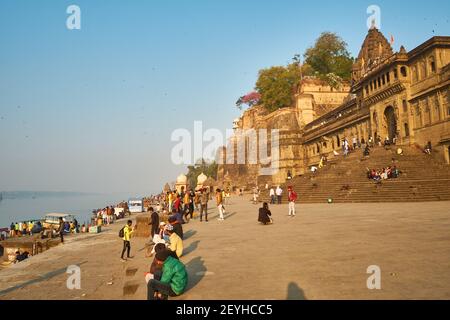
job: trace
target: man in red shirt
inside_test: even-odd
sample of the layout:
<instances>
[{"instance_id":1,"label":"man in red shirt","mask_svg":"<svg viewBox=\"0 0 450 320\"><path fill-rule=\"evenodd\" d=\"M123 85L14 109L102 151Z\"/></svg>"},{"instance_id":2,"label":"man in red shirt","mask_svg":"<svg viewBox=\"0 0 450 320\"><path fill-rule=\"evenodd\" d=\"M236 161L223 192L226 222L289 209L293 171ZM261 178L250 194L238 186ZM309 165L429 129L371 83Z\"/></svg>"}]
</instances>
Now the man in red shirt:
<instances>
[{"instance_id":1,"label":"man in red shirt","mask_svg":"<svg viewBox=\"0 0 450 320\"><path fill-rule=\"evenodd\" d=\"M297 195L295 191L294 192L292 186L289 186L288 191L289 210L289 216L294 217L295 217L296 214L295 209L295 203L297 199Z\"/></svg>"}]
</instances>

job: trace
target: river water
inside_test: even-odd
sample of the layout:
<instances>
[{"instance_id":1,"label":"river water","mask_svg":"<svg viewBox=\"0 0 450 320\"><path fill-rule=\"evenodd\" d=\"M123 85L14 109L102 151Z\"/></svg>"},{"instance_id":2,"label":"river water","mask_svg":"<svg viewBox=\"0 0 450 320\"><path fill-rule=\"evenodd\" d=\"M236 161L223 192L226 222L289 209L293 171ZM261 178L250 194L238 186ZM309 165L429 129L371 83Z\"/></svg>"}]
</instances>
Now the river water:
<instances>
[{"instance_id":1,"label":"river water","mask_svg":"<svg viewBox=\"0 0 450 320\"><path fill-rule=\"evenodd\" d=\"M10 226L11 222L15 222L24 221L42 218L45 214L53 212L66 213L75 215L80 224L84 223L89 221L92 214L92 210L119 203L120 201L127 200L134 195L122 194L112 194L100 195L97 194L93 195L72 195L38 196L31 198L3 199L0 203L0 228Z\"/></svg>"}]
</instances>

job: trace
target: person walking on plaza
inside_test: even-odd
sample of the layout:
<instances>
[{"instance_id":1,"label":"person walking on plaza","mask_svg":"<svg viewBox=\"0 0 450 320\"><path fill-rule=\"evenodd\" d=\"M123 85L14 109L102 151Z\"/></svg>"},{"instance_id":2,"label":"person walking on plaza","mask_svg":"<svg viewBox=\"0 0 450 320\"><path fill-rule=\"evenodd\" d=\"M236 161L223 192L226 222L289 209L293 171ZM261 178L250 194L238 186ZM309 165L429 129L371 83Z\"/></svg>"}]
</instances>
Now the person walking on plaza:
<instances>
[{"instance_id":1,"label":"person walking on plaza","mask_svg":"<svg viewBox=\"0 0 450 320\"><path fill-rule=\"evenodd\" d=\"M196 191L194 195L194 204L196 212L198 213L200 212L199 208L200 210L200 201L201 203L200 197L201 193L200 191Z\"/></svg>"},{"instance_id":2,"label":"person walking on plaza","mask_svg":"<svg viewBox=\"0 0 450 320\"><path fill-rule=\"evenodd\" d=\"M190 195L189 191L186 191L183 195L183 196L182 200L183 204L182 208L183 214L185 217L187 212L188 213L190 201Z\"/></svg>"},{"instance_id":3,"label":"person walking on plaza","mask_svg":"<svg viewBox=\"0 0 450 320\"><path fill-rule=\"evenodd\" d=\"M203 189L201 190L200 203L200 222L202 222L203 216L203 212L205 215L205 221L208 222L208 214L207 209L208 211L208 205L209 195L206 190L207 189Z\"/></svg>"},{"instance_id":4,"label":"person walking on plaza","mask_svg":"<svg viewBox=\"0 0 450 320\"><path fill-rule=\"evenodd\" d=\"M256 186L253 190L253 204L257 204L259 195L259 188Z\"/></svg>"},{"instance_id":5,"label":"person walking on plaza","mask_svg":"<svg viewBox=\"0 0 450 320\"><path fill-rule=\"evenodd\" d=\"M270 204L275 204L275 191L273 187L271 187L270 190L269 195L271 199L271 200Z\"/></svg>"},{"instance_id":6,"label":"person walking on plaza","mask_svg":"<svg viewBox=\"0 0 450 320\"><path fill-rule=\"evenodd\" d=\"M282 200L282 193L283 191L281 187L279 186L277 186L276 193L277 198L279 206L281 204Z\"/></svg>"},{"instance_id":7,"label":"person walking on plaza","mask_svg":"<svg viewBox=\"0 0 450 320\"><path fill-rule=\"evenodd\" d=\"M217 189L216 192L216 204L218 209L219 215L218 221L223 221L224 219L224 215L223 198L222 193L220 189Z\"/></svg>"},{"instance_id":8,"label":"person walking on plaza","mask_svg":"<svg viewBox=\"0 0 450 320\"><path fill-rule=\"evenodd\" d=\"M168 192L168 208L169 212L172 212L173 208L173 203L175 199L174 198L174 193L172 192Z\"/></svg>"},{"instance_id":9,"label":"person walking on plaza","mask_svg":"<svg viewBox=\"0 0 450 320\"><path fill-rule=\"evenodd\" d=\"M151 208L150 206L149 211L151 215L151 220L149 224L150 226L151 224L150 232L151 230L151 237L153 240L154 235L158 233L159 229L159 216L157 212L155 211L154 210L152 206Z\"/></svg>"},{"instance_id":10,"label":"person walking on plaza","mask_svg":"<svg viewBox=\"0 0 450 320\"><path fill-rule=\"evenodd\" d=\"M126 225L121 231L123 230L123 248L121 256L121 261L126 261L123 256L124 256L125 251L127 251L127 259L131 259L130 253L131 249L131 242L130 244L131 237L135 230L135 226L133 229L132 226L132 221L128 220Z\"/></svg>"},{"instance_id":11,"label":"person walking on plaza","mask_svg":"<svg viewBox=\"0 0 450 320\"><path fill-rule=\"evenodd\" d=\"M175 199L173 203L172 213L175 209L175 212L180 213L182 212L182 200L180 195L179 194L175 194Z\"/></svg>"},{"instance_id":12,"label":"person walking on plaza","mask_svg":"<svg viewBox=\"0 0 450 320\"><path fill-rule=\"evenodd\" d=\"M183 216L186 222L188 223L193 216L193 205L191 209L191 204L193 201L192 196L191 198L191 193L190 191L186 191L185 195L184 193L183 204Z\"/></svg>"},{"instance_id":13,"label":"person walking on plaza","mask_svg":"<svg viewBox=\"0 0 450 320\"><path fill-rule=\"evenodd\" d=\"M192 189L190 192L190 196L189 211L190 218L191 220L194 216L194 205L195 193Z\"/></svg>"},{"instance_id":14,"label":"person walking on plaza","mask_svg":"<svg viewBox=\"0 0 450 320\"><path fill-rule=\"evenodd\" d=\"M169 296L173 297L183 294L187 286L188 280L188 276L184 264L180 261L172 257L166 249L157 253L155 257L158 264L162 265L162 276L160 281L152 279L148 282L147 289L147 300L167 300Z\"/></svg>"},{"instance_id":15,"label":"person walking on plaza","mask_svg":"<svg viewBox=\"0 0 450 320\"><path fill-rule=\"evenodd\" d=\"M288 189L289 210L289 216L294 217L295 217L296 213L295 208L295 203L297 199L297 195L295 191L293 189L291 185Z\"/></svg>"},{"instance_id":16,"label":"person walking on plaza","mask_svg":"<svg viewBox=\"0 0 450 320\"><path fill-rule=\"evenodd\" d=\"M60 217L59 220L59 224L58 231L60 236L61 242L62 243L64 243L64 226L65 224L62 217Z\"/></svg>"}]
</instances>

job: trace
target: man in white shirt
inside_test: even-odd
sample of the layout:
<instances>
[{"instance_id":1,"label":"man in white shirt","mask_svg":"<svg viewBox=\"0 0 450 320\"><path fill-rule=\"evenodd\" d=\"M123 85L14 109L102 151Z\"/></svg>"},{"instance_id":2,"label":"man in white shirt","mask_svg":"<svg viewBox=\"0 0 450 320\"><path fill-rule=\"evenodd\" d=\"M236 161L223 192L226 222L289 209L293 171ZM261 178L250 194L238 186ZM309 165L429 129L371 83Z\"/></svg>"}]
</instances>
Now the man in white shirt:
<instances>
[{"instance_id":1,"label":"man in white shirt","mask_svg":"<svg viewBox=\"0 0 450 320\"><path fill-rule=\"evenodd\" d=\"M280 186L277 186L276 193L276 195L278 200L278 204L281 204L282 198L282 193L283 191Z\"/></svg>"},{"instance_id":2,"label":"man in white shirt","mask_svg":"<svg viewBox=\"0 0 450 320\"><path fill-rule=\"evenodd\" d=\"M269 195L271 199L271 204L275 204L275 191L273 187L271 187L269 194Z\"/></svg>"}]
</instances>

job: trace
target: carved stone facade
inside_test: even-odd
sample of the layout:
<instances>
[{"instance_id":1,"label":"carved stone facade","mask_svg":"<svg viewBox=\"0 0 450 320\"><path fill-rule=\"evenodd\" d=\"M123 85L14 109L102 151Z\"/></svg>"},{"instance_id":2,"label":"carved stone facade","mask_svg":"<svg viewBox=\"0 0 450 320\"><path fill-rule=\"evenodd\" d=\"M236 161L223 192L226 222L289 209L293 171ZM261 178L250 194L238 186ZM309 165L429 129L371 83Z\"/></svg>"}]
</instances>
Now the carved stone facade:
<instances>
[{"instance_id":1,"label":"carved stone facade","mask_svg":"<svg viewBox=\"0 0 450 320\"><path fill-rule=\"evenodd\" d=\"M279 149L278 172L269 176L260 175L261 166L257 164L225 165L219 166L219 180L225 176L239 186L267 183L279 184L285 182L289 172L293 176L303 174L310 166L318 163L322 154L332 158L335 151L341 152L343 138L347 138L350 144L353 137L367 141L369 137L393 140L395 138L398 145L416 145L423 146L430 140L435 148L448 163L450 148L450 106L449 102L450 74L450 37L433 37L408 53L403 46L398 53L394 53L387 39L377 29L372 28L368 33L352 70L352 85L335 90L316 79L303 79L296 93L296 103L294 107L279 110L269 114L260 106L247 110L235 124L235 128L244 130L261 128L272 129L279 129ZM221 156L225 157L229 149L223 149Z\"/></svg>"}]
</instances>

